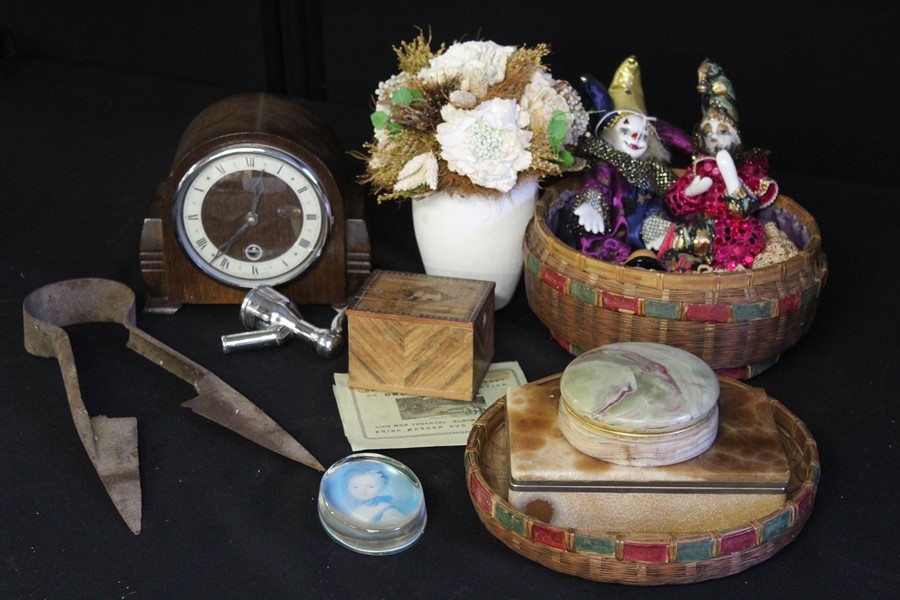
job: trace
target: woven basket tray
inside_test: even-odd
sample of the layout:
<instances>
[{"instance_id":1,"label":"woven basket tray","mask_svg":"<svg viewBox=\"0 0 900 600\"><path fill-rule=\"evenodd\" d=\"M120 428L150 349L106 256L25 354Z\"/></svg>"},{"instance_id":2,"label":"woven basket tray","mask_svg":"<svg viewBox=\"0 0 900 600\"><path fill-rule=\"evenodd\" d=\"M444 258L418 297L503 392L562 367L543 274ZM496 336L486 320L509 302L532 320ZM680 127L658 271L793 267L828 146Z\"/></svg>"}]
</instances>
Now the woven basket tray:
<instances>
[{"instance_id":1,"label":"woven basket tray","mask_svg":"<svg viewBox=\"0 0 900 600\"><path fill-rule=\"evenodd\" d=\"M565 191L576 188L580 182L573 177L547 189L536 205L536 214L525 233L525 282L529 305L565 349L574 354L610 343L625 341L655 342L680 347L700 357L720 374L739 379L749 378L775 363L781 353L799 340L811 326L827 273L827 260L822 250L819 229L813 217L791 198L779 195L774 204L776 210L785 211L806 230L808 241L798 255L777 265L744 272L691 274L667 273L617 265L586 256L563 243L546 224L547 213Z\"/></svg>"},{"instance_id":2,"label":"woven basket tray","mask_svg":"<svg viewBox=\"0 0 900 600\"><path fill-rule=\"evenodd\" d=\"M784 505L777 511L728 531L703 531L687 534L680 533L640 534L583 532L555 527L520 512L508 502L508 458L505 401L503 397L476 421L469 435L465 456L469 494L479 518L489 531L515 552L554 570L596 581L638 585L653 585L696 582L735 574L770 557L795 538L804 526L812 511L820 470L816 443L803 423L775 399L769 398L791 469L791 476ZM529 385L557 385L559 374ZM722 385L746 386L739 382L723 379Z\"/></svg>"}]
</instances>

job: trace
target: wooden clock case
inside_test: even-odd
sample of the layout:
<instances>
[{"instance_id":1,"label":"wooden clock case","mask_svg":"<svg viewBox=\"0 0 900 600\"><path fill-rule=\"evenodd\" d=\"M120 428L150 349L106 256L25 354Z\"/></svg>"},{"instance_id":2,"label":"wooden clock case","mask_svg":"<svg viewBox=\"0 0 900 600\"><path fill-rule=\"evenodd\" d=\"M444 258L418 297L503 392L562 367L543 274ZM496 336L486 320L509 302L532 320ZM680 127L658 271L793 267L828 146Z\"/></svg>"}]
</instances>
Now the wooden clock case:
<instances>
[{"instance_id":1,"label":"wooden clock case","mask_svg":"<svg viewBox=\"0 0 900 600\"><path fill-rule=\"evenodd\" d=\"M158 187L142 231L140 249L141 272L149 293L145 312L175 313L183 304L240 304L248 290L218 282L201 271L186 255L176 238L172 203L179 183L192 166L210 154L228 147L252 145L265 145L287 152L309 167L320 180L330 207L333 220L328 240L318 260L296 278L276 287L296 304L342 304L365 280L371 272L371 251L367 228L363 218L363 194L345 177L340 147L333 133L326 124L293 99L267 94L244 94L227 98L206 108L187 127L177 148L171 173Z\"/></svg>"}]
</instances>

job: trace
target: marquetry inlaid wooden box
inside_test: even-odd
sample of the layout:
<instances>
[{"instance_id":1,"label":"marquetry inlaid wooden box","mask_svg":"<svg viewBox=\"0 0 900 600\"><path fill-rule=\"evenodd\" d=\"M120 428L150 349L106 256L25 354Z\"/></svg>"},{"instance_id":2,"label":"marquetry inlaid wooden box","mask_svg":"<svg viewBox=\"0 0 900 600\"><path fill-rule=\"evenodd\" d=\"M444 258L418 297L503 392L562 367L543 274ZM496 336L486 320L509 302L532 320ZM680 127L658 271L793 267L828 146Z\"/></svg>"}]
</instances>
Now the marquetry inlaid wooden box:
<instances>
[{"instance_id":1,"label":"marquetry inlaid wooden box","mask_svg":"<svg viewBox=\"0 0 900 600\"><path fill-rule=\"evenodd\" d=\"M387 271L374 271L347 308L348 328L349 386L353 388L370 389L470 401L474 399L494 355L494 283L480 281Z\"/></svg>"}]
</instances>

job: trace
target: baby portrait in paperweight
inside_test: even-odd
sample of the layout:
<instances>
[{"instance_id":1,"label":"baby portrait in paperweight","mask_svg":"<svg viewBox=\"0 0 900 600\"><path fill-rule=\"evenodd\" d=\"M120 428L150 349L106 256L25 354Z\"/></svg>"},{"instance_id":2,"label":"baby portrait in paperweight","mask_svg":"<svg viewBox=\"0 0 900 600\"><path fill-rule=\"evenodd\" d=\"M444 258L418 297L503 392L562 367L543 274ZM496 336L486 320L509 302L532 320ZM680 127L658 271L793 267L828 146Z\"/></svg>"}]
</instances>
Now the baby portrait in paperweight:
<instances>
[{"instance_id":1,"label":"baby portrait in paperweight","mask_svg":"<svg viewBox=\"0 0 900 600\"><path fill-rule=\"evenodd\" d=\"M322 477L319 498L319 515L325 529L335 540L351 549L368 554L387 554L403 550L417 540L424 529L426 517L423 492L419 480L408 467L388 457L373 453L360 453L345 458L331 466Z\"/></svg>"},{"instance_id":2,"label":"baby portrait in paperweight","mask_svg":"<svg viewBox=\"0 0 900 600\"><path fill-rule=\"evenodd\" d=\"M404 519L404 514L394 504L393 494L385 494L388 484L387 477L382 469L376 467L362 466L349 470L347 476L347 491L349 495L350 515L357 520L368 523L386 523Z\"/></svg>"}]
</instances>

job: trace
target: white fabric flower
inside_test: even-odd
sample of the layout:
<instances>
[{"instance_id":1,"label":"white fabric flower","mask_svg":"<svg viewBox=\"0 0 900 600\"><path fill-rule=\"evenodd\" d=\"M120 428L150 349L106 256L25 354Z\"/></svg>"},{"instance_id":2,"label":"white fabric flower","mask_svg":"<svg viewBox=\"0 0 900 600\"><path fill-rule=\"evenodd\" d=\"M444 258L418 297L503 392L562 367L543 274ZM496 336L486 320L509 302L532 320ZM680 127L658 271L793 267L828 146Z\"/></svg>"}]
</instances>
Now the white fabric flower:
<instances>
[{"instance_id":1,"label":"white fabric flower","mask_svg":"<svg viewBox=\"0 0 900 600\"><path fill-rule=\"evenodd\" d=\"M569 131L572 141L567 143L573 143L583 136L587 131L589 123L589 115L583 105L581 97L571 84L565 81L557 81L555 86L558 92L566 99L572 119L569 124Z\"/></svg>"},{"instance_id":2,"label":"white fabric flower","mask_svg":"<svg viewBox=\"0 0 900 600\"><path fill-rule=\"evenodd\" d=\"M393 93L397 90L404 87L408 87L412 79L410 75L405 72L401 72L392 76L387 80L379 83L375 92L376 106L390 106Z\"/></svg>"},{"instance_id":3,"label":"white fabric flower","mask_svg":"<svg viewBox=\"0 0 900 600\"><path fill-rule=\"evenodd\" d=\"M459 76L461 81L459 89L471 92L480 98L484 96L490 86L504 80L507 61L517 48L511 46L502 46L490 41L471 41L451 45L444 53L431 59L428 67L421 69L417 75L421 80L440 83Z\"/></svg>"},{"instance_id":4,"label":"white fabric flower","mask_svg":"<svg viewBox=\"0 0 900 600\"><path fill-rule=\"evenodd\" d=\"M449 170L468 177L474 184L506 193L515 185L519 172L530 166L532 157L528 150L532 136L531 131L526 130L530 122L529 114L514 100L496 98L485 102L470 110L459 109L449 104L442 107L441 114L444 122L437 126L437 138L441 147L441 157L447 162Z\"/></svg>"},{"instance_id":5,"label":"white fabric flower","mask_svg":"<svg viewBox=\"0 0 900 600\"><path fill-rule=\"evenodd\" d=\"M400 88L408 87L411 81L411 77L406 72L402 72L393 76L387 80L379 83L375 92L375 111L391 115L393 107L392 96ZM389 134L384 128L380 129L374 129L374 137L379 147L385 147L389 142Z\"/></svg>"},{"instance_id":6,"label":"white fabric flower","mask_svg":"<svg viewBox=\"0 0 900 600\"><path fill-rule=\"evenodd\" d=\"M436 190L439 170L437 159L432 152L426 152L418 155L409 160L400 171L398 175L398 179L393 188L397 191L406 191L413 190L424 184L431 190Z\"/></svg>"},{"instance_id":7,"label":"white fabric flower","mask_svg":"<svg viewBox=\"0 0 900 600\"><path fill-rule=\"evenodd\" d=\"M563 143L567 145L573 144L584 132L583 128L575 126L577 114L572 108L564 95L559 91L560 85L551 75L537 69L532 75L531 79L524 91L520 101L523 109L529 112L531 117L533 130L546 129L555 110L562 111L566 116L568 125L566 137Z\"/></svg>"},{"instance_id":8,"label":"white fabric flower","mask_svg":"<svg viewBox=\"0 0 900 600\"><path fill-rule=\"evenodd\" d=\"M526 87L520 100L522 108L530 113L533 129L546 128L555 110L568 112L568 105L564 97L557 92L554 86L555 82L551 75L536 69L532 74L529 84Z\"/></svg>"}]
</instances>

